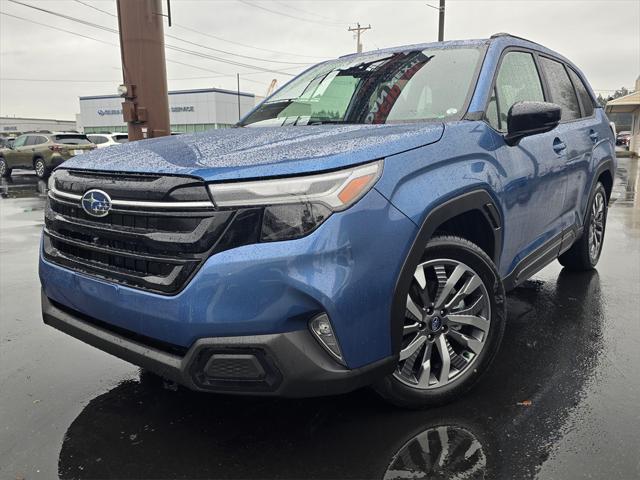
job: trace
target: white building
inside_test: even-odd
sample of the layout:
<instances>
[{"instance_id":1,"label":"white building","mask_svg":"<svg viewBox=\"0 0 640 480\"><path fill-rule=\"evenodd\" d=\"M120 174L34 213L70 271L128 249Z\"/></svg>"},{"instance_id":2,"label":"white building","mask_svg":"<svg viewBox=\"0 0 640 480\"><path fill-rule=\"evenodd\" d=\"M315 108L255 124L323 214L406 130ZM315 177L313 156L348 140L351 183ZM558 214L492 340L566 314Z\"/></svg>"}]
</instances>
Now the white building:
<instances>
[{"instance_id":1,"label":"white building","mask_svg":"<svg viewBox=\"0 0 640 480\"><path fill-rule=\"evenodd\" d=\"M263 98L257 98L254 94L213 88L205 89L172 91L168 92L171 128L172 132L194 132L217 128L226 128L232 126L239 120L238 107L238 98L240 102L240 117L252 109ZM80 97L80 114L78 118L78 125L86 133L127 131L127 126L122 117L122 97L114 95Z\"/></svg>"},{"instance_id":2,"label":"white building","mask_svg":"<svg viewBox=\"0 0 640 480\"><path fill-rule=\"evenodd\" d=\"M51 119L17 117L0 117L0 135L5 136L16 136L23 132L34 131L69 131L77 129L76 122L72 121Z\"/></svg>"},{"instance_id":3,"label":"white building","mask_svg":"<svg viewBox=\"0 0 640 480\"><path fill-rule=\"evenodd\" d=\"M625 114L631 117L630 127L631 135L631 140L629 150L633 156L640 156L640 75L635 82L635 91L625 96L607 102L605 110L608 115ZM618 132L621 130L618 127Z\"/></svg>"}]
</instances>

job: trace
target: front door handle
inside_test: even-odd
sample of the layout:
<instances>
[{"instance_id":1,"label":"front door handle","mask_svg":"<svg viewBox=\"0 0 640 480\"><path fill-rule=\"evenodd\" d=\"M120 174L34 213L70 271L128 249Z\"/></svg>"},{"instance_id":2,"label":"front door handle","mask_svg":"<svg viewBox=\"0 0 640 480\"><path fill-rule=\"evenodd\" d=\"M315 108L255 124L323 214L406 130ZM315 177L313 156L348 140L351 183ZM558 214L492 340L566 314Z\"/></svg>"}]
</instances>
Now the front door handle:
<instances>
[{"instance_id":1,"label":"front door handle","mask_svg":"<svg viewBox=\"0 0 640 480\"><path fill-rule=\"evenodd\" d=\"M599 137L598 133L595 131L590 129L589 136L593 143L595 143L598 141Z\"/></svg>"},{"instance_id":2,"label":"front door handle","mask_svg":"<svg viewBox=\"0 0 640 480\"><path fill-rule=\"evenodd\" d=\"M565 143L560 139L556 137L553 142L553 147L554 151L558 154L561 154L567 147Z\"/></svg>"}]
</instances>

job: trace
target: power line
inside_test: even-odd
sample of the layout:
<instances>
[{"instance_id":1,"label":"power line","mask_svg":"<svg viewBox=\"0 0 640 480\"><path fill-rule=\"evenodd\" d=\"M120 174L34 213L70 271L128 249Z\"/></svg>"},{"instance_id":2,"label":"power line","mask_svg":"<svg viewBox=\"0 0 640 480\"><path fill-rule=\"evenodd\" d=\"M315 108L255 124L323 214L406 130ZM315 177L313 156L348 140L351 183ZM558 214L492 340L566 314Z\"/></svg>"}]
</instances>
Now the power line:
<instances>
[{"instance_id":1,"label":"power line","mask_svg":"<svg viewBox=\"0 0 640 480\"><path fill-rule=\"evenodd\" d=\"M224 39L221 37L216 36L179 24L173 23L173 26L221 41L271 53L282 54L290 56L296 56L316 59L325 57L312 56L295 54L295 53L266 49ZM244 55L219 49L216 49L199 44L194 44L199 46L231 55L245 58L274 63L285 63L296 64L296 62L289 62L261 59L261 58ZM108 15L117 19L117 15L94 6L86 2L79 0L73 0L78 3ZM173 38L187 42L186 40L168 34L164 34L169 38Z\"/></svg>"},{"instance_id":2,"label":"power line","mask_svg":"<svg viewBox=\"0 0 640 480\"><path fill-rule=\"evenodd\" d=\"M254 70L258 70L269 73L278 73L284 75L295 76L285 71L266 68L255 65L248 64L210 55L169 44L165 44L165 48L201 58L207 59ZM118 31L115 29L74 17L56 12L32 5L21 2L17 0L8 0L11 2L17 4L72 21L89 26L118 35Z\"/></svg>"},{"instance_id":3,"label":"power line","mask_svg":"<svg viewBox=\"0 0 640 480\"><path fill-rule=\"evenodd\" d=\"M239 2L249 6L269 12L278 15L290 18L297 20L302 21L334 27L335 28L339 26L342 27L347 24L343 23L338 23L314 20L294 15L280 11L270 9L261 5L255 4L245 0L236 0Z\"/></svg>"},{"instance_id":4,"label":"power line","mask_svg":"<svg viewBox=\"0 0 640 480\"><path fill-rule=\"evenodd\" d=\"M80 37L115 47L119 47L119 45L115 43L106 41L76 32L57 27L30 19L0 11L0 14L34 24ZM208 72L215 73L217 76L203 77L204 78L212 78L210 79L235 76L235 74L227 74L199 66L175 60L167 59L167 62L181 65ZM265 73L263 72L250 72L244 74L244 80L266 86L267 82L260 82L245 77L248 75L259 73Z\"/></svg>"},{"instance_id":5,"label":"power line","mask_svg":"<svg viewBox=\"0 0 640 480\"><path fill-rule=\"evenodd\" d=\"M324 59L327 57L316 56L312 56L294 53L268 49L263 48L235 41L230 40L204 32L182 25L174 23L173 25L176 27L218 40L224 42L244 47L266 52L299 57L319 59Z\"/></svg>"},{"instance_id":6,"label":"power line","mask_svg":"<svg viewBox=\"0 0 640 480\"><path fill-rule=\"evenodd\" d=\"M298 7L293 6L284 2L278 1L277 3L282 5L288 9L295 10L304 14L314 16L327 21L331 23L334 23L338 25L344 25L344 22L339 22L336 18L331 18L318 14L314 12L307 11Z\"/></svg>"},{"instance_id":7,"label":"power line","mask_svg":"<svg viewBox=\"0 0 640 480\"><path fill-rule=\"evenodd\" d=\"M80 0L75 0L75 2L79 3L87 7L91 8L100 12L116 18L117 18L117 15L105 10L103 10L95 6Z\"/></svg>"},{"instance_id":8,"label":"power line","mask_svg":"<svg viewBox=\"0 0 640 480\"><path fill-rule=\"evenodd\" d=\"M180 41L189 44L199 47L225 54L239 57L254 60L270 63L286 64L293 65L309 65L309 63L295 62L273 60L239 54L215 48L198 43L192 42L171 34L165 33L165 37ZM93 9L113 17L118 17L111 13L93 6L80 0L75 0L76 2Z\"/></svg>"}]
</instances>

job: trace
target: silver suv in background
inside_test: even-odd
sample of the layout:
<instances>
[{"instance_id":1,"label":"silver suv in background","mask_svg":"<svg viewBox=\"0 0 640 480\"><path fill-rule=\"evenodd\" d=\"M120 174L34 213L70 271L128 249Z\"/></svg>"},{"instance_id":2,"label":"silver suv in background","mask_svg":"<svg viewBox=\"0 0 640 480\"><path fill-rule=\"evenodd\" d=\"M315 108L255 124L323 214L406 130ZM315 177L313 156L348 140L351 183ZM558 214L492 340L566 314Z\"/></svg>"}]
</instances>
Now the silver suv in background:
<instances>
[{"instance_id":1,"label":"silver suv in background","mask_svg":"<svg viewBox=\"0 0 640 480\"><path fill-rule=\"evenodd\" d=\"M95 144L99 148L103 148L128 142L128 133L95 133L93 134L88 134L87 136L91 142Z\"/></svg>"}]
</instances>

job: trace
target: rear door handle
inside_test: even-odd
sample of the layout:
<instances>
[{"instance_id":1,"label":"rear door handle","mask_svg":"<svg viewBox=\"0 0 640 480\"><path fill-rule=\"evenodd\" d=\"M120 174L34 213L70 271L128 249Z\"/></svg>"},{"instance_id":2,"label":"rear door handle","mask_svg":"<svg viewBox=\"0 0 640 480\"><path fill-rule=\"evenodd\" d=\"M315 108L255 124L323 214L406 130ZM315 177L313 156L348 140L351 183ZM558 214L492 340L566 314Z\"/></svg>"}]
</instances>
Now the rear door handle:
<instances>
[{"instance_id":1,"label":"rear door handle","mask_svg":"<svg viewBox=\"0 0 640 480\"><path fill-rule=\"evenodd\" d=\"M589 136L593 143L595 143L598 141L599 137L598 133L595 131L590 129Z\"/></svg>"},{"instance_id":2,"label":"rear door handle","mask_svg":"<svg viewBox=\"0 0 640 480\"><path fill-rule=\"evenodd\" d=\"M554 151L558 154L562 153L567 147L565 143L563 141L556 137L553 142L553 147Z\"/></svg>"}]
</instances>

